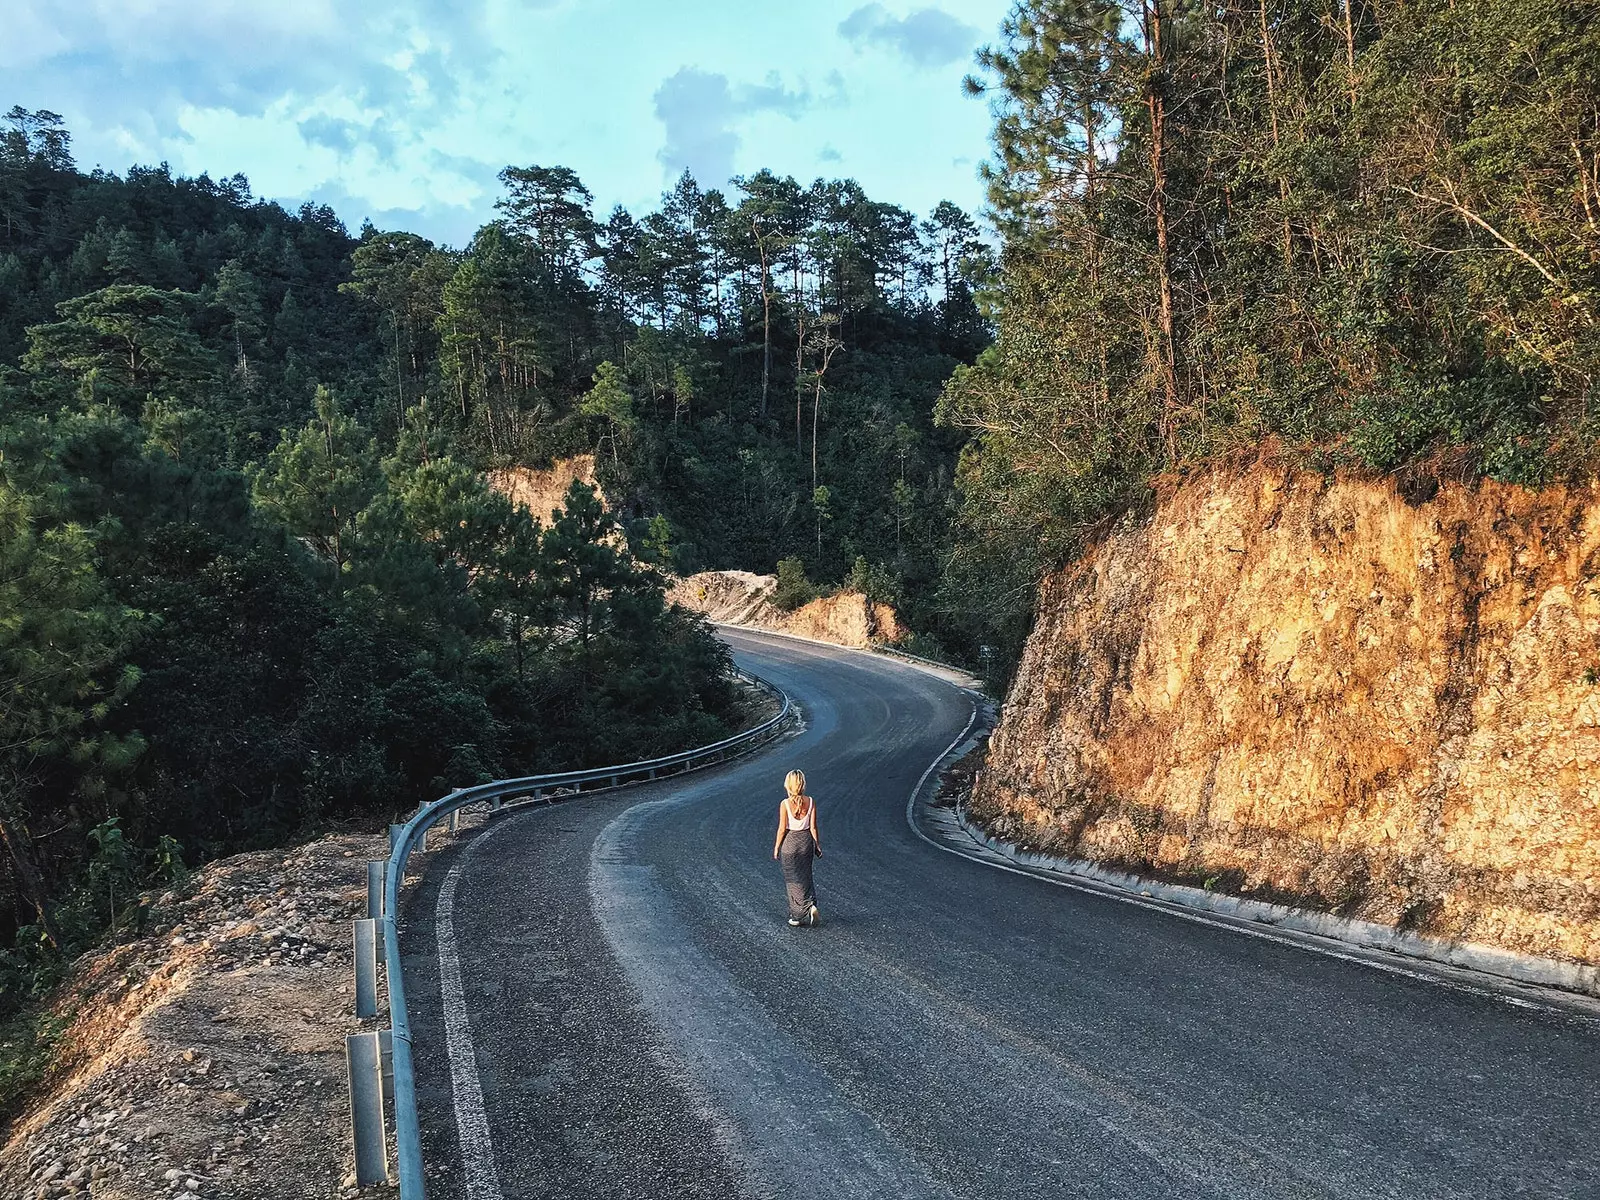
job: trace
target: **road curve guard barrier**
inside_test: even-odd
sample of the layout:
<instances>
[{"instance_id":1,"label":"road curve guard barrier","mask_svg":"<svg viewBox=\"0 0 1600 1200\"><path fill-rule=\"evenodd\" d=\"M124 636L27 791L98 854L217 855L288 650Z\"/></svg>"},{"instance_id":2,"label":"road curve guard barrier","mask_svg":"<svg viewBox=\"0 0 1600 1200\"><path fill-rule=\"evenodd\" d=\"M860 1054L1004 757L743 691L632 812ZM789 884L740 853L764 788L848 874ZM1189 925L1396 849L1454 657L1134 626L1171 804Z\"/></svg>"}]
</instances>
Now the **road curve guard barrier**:
<instances>
[{"instance_id":1,"label":"road curve guard barrier","mask_svg":"<svg viewBox=\"0 0 1600 1200\"><path fill-rule=\"evenodd\" d=\"M389 826L391 853L386 863L370 863L367 921L356 922L357 1016L374 1000L376 962L385 965L391 1028L380 1033L354 1035L346 1041L358 1186L390 1182L387 1138L383 1120L385 1089L392 1099L400 1200L426 1200L408 1013L403 985L397 923L400 893L409 855L423 846L428 829L445 819L454 830L461 809L486 803L492 813L521 804L544 802L697 770L739 757L779 736L789 724L794 711L787 695L770 683L740 671L739 677L767 691L781 702L779 712L761 724L716 743L656 759L571 772L502 780L461 789L423 806L406 824ZM371 925L377 926L375 943L368 941Z\"/></svg>"}]
</instances>

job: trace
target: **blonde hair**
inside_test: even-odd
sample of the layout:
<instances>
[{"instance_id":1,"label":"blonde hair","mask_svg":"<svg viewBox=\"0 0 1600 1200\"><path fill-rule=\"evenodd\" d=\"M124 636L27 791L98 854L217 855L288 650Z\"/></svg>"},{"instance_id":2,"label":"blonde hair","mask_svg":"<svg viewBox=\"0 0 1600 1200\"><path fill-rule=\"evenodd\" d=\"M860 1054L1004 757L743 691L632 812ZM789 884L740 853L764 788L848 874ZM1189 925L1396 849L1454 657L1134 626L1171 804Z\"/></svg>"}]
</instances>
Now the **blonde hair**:
<instances>
[{"instance_id":1,"label":"blonde hair","mask_svg":"<svg viewBox=\"0 0 1600 1200\"><path fill-rule=\"evenodd\" d=\"M789 771L784 780L785 790L790 798L797 798L804 793L806 781L803 771L797 769Z\"/></svg>"}]
</instances>

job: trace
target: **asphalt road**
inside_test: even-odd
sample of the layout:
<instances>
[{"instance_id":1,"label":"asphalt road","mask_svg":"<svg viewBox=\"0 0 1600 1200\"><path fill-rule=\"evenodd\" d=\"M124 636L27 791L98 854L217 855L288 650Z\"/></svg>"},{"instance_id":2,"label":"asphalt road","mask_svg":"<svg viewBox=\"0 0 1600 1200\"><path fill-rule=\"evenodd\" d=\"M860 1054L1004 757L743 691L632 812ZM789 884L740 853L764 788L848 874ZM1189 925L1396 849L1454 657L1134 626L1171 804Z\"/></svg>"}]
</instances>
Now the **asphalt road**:
<instances>
[{"instance_id":1,"label":"asphalt road","mask_svg":"<svg viewBox=\"0 0 1600 1200\"><path fill-rule=\"evenodd\" d=\"M806 730L748 761L699 775L506 817L435 865L411 902L404 942L432 1196L494 1200L530 1197L1085 1197L1152 1200L1252 1197L1600 1197L1600 1025L1593 1018L1517 1007L1002 872L943 853L914 835L904 816L912 786L970 719L971 700L946 682L889 660L756 635L729 635L741 662L782 686L805 708ZM819 805L825 855L816 866L823 928L788 928L780 874L770 855L784 771L804 767ZM459 979L453 1069L440 997L441 974ZM440 942L460 959L441 973ZM485 1118L474 1116L474 1078Z\"/></svg>"}]
</instances>

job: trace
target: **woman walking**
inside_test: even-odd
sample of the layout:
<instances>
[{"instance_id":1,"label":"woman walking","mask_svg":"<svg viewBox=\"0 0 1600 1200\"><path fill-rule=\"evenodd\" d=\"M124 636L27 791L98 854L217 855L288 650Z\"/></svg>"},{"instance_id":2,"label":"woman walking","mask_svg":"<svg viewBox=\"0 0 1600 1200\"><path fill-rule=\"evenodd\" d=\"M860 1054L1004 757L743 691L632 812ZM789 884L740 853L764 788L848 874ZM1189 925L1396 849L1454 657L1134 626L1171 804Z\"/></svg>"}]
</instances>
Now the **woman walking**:
<instances>
[{"instance_id":1,"label":"woman walking","mask_svg":"<svg viewBox=\"0 0 1600 1200\"><path fill-rule=\"evenodd\" d=\"M803 924L818 925L820 920L813 887L813 859L821 856L820 841L815 802L805 791L805 777L803 771L791 770L785 778L786 797L781 804L773 856L781 862L787 890L790 927Z\"/></svg>"}]
</instances>

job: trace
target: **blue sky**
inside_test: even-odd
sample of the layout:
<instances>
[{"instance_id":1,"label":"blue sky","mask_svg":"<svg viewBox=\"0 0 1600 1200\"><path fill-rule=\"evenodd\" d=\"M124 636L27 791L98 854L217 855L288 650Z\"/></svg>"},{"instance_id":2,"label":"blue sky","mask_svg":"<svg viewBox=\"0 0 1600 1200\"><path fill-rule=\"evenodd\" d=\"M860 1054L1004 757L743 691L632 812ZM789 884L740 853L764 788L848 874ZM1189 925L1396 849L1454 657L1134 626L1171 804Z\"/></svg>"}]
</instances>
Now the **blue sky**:
<instances>
[{"instance_id":1,"label":"blue sky","mask_svg":"<svg viewBox=\"0 0 1600 1200\"><path fill-rule=\"evenodd\" d=\"M492 214L498 169L508 164L570 165L594 192L599 216L618 203L642 213L685 166L708 186L765 166L801 178L854 176L873 197L924 212L945 197L973 211L982 203L976 168L988 150L986 104L963 96L960 82L978 45L993 39L1010 0L752 2L748 0L152 0L9 0L0 50L1 107L49 108L66 116L80 165L118 170L165 160L181 173L247 174L256 193L294 204L309 198L330 203L353 229L365 218L460 245Z\"/></svg>"}]
</instances>

